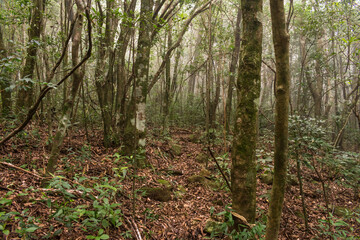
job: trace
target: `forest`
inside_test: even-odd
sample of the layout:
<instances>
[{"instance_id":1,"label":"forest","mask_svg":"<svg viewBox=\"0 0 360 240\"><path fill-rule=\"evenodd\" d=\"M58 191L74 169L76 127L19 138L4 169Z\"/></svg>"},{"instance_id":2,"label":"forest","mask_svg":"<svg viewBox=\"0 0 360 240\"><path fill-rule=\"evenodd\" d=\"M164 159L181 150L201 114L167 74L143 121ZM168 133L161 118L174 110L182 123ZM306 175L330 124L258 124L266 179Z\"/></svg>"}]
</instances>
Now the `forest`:
<instances>
[{"instance_id":1,"label":"forest","mask_svg":"<svg viewBox=\"0 0 360 240\"><path fill-rule=\"evenodd\" d=\"M137 239L267 239L360 239L360 0L57 0L0 0L0 239Z\"/></svg>"}]
</instances>

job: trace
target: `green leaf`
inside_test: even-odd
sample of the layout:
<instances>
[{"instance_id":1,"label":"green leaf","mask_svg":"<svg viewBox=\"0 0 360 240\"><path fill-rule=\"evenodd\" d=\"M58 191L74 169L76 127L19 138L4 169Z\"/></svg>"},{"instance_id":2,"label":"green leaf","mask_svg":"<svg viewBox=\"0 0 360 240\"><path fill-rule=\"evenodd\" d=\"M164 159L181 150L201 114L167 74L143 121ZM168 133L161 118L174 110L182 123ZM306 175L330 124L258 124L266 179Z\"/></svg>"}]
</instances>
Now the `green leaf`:
<instances>
[{"instance_id":1,"label":"green leaf","mask_svg":"<svg viewBox=\"0 0 360 240\"><path fill-rule=\"evenodd\" d=\"M37 227L31 227L26 229L25 231L29 233L35 232L39 227L35 226Z\"/></svg>"},{"instance_id":2,"label":"green leaf","mask_svg":"<svg viewBox=\"0 0 360 240\"><path fill-rule=\"evenodd\" d=\"M100 236L100 239L109 239L109 235L105 234L104 234Z\"/></svg>"}]
</instances>

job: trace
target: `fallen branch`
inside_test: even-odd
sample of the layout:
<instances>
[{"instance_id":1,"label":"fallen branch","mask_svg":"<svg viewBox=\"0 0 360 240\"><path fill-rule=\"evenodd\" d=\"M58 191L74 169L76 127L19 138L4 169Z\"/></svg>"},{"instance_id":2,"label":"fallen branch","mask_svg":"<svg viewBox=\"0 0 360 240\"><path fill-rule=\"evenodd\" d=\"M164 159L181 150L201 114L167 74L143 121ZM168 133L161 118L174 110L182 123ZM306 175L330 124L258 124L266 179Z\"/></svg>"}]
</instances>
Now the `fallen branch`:
<instances>
[{"instance_id":1,"label":"fallen branch","mask_svg":"<svg viewBox=\"0 0 360 240\"><path fill-rule=\"evenodd\" d=\"M213 153L210 148L209 146L208 149L208 150L211 156L215 162L218 168L222 175L222 176L226 183L231 193L232 189L231 186L223 171L220 166Z\"/></svg>"},{"instance_id":2,"label":"fallen branch","mask_svg":"<svg viewBox=\"0 0 360 240\"><path fill-rule=\"evenodd\" d=\"M8 167L16 169L20 171L22 171L29 174L41 179L45 179L48 178L49 180L49 177L44 177L37 174L24 169L20 167L14 165L10 163L4 162L0 162L0 164L1 164Z\"/></svg>"}]
</instances>

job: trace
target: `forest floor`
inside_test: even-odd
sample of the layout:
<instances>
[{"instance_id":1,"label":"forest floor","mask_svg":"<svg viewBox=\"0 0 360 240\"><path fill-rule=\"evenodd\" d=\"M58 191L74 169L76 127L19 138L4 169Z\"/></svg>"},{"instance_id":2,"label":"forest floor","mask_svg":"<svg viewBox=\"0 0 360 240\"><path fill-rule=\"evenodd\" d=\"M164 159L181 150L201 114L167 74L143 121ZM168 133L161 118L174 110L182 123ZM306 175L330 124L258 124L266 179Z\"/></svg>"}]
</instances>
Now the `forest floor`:
<instances>
[{"instance_id":1,"label":"forest floor","mask_svg":"<svg viewBox=\"0 0 360 240\"><path fill-rule=\"evenodd\" d=\"M57 178L53 179L50 188L42 188L43 175L50 152L47 132L31 127L27 131L14 138L0 150L1 161L0 168L0 237L7 239L105 239L118 239L135 238L135 231L145 239L209 239L211 235L207 232L206 223L210 220L222 222L224 216L216 214L223 212L231 202L231 196L225 182L200 137L200 133L185 129L172 129L169 137L159 137L150 132L147 144L146 155L151 167L135 170L131 164L133 158L120 156L117 149L107 149L102 146L100 130L92 135L88 144L83 131L73 131L64 142L58 167ZM322 180L311 169L303 167L305 199L310 231L306 232L298 183L288 184L280 229L280 239L326 239L325 235L327 223L320 223L328 217L320 179L325 182L328 195L334 217L339 224L328 231L345 231L356 239L360 236L360 222L348 217L350 212L359 212L360 201L358 195L356 200L352 190L336 183L331 171L324 167L320 169ZM268 207L271 184L262 180L264 172L272 169L272 141L265 137L261 141L257 156L259 160L257 184L257 221L264 223ZM221 139L212 147L220 165L229 169L231 164ZM296 176L295 161L290 160L290 174ZM156 191L142 192L143 187L150 187ZM217 239L227 239L223 236L218 235ZM225 169L225 175L229 176L229 171ZM341 224L343 219L348 225Z\"/></svg>"}]
</instances>

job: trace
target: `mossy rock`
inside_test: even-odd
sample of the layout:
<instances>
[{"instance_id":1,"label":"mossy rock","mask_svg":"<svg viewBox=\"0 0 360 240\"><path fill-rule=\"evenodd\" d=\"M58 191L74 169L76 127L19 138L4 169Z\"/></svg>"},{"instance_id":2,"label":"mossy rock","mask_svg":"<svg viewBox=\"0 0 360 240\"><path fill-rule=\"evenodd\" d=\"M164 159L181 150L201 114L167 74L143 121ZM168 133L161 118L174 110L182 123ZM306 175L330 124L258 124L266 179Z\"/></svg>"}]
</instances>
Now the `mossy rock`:
<instances>
[{"instance_id":1,"label":"mossy rock","mask_svg":"<svg viewBox=\"0 0 360 240\"><path fill-rule=\"evenodd\" d=\"M188 183L197 183L204 184L206 182L206 178L203 176L197 175L194 175L190 176L187 180Z\"/></svg>"},{"instance_id":2,"label":"mossy rock","mask_svg":"<svg viewBox=\"0 0 360 240\"><path fill-rule=\"evenodd\" d=\"M271 185L273 182L273 176L271 172L266 172L262 174L261 173L260 178L261 182L267 184L267 185Z\"/></svg>"},{"instance_id":3,"label":"mossy rock","mask_svg":"<svg viewBox=\"0 0 360 240\"><path fill-rule=\"evenodd\" d=\"M168 181L163 179L158 179L157 182L163 185L167 188L169 189L172 188L172 184Z\"/></svg>"},{"instance_id":4,"label":"mossy rock","mask_svg":"<svg viewBox=\"0 0 360 240\"><path fill-rule=\"evenodd\" d=\"M219 182L214 181L210 180L203 176L199 175L192 175L194 176L190 176L187 180L187 182L191 184L191 183L195 183L200 184L204 186L206 186L213 190L217 190L221 187Z\"/></svg>"},{"instance_id":5,"label":"mossy rock","mask_svg":"<svg viewBox=\"0 0 360 240\"><path fill-rule=\"evenodd\" d=\"M222 223L220 222L214 221L210 219L209 218L206 222L204 230L206 233L210 234L214 233L219 232L220 227Z\"/></svg>"},{"instance_id":6,"label":"mossy rock","mask_svg":"<svg viewBox=\"0 0 360 240\"><path fill-rule=\"evenodd\" d=\"M163 171L170 175L176 176L180 176L183 175L183 172L179 170L167 169L163 169L160 171Z\"/></svg>"},{"instance_id":7,"label":"mossy rock","mask_svg":"<svg viewBox=\"0 0 360 240\"><path fill-rule=\"evenodd\" d=\"M197 143L199 140L199 135L197 134L191 134L189 137L190 142Z\"/></svg>"},{"instance_id":8,"label":"mossy rock","mask_svg":"<svg viewBox=\"0 0 360 240\"><path fill-rule=\"evenodd\" d=\"M178 156L181 155L182 151L182 149L181 145L174 143L172 144L171 145L171 149L174 155Z\"/></svg>"},{"instance_id":9,"label":"mossy rock","mask_svg":"<svg viewBox=\"0 0 360 240\"><path fill-rule=\"evenodd\" d=\"M200 171L199 175L204 177L209 178L211 177L211 172L208 170L204 168Z\"/></svg>"},{"instance_id":10,"label":"mossy rock","mask_svg":"<svg viewBox=\"0 0 360 240\"><path fill-rule=\"evenodd\" d=\"M208 161L208 157L207 155L203 153L200 153L196 156L195 161L202 164L207 162Z\"/></svg>"},{"instance_id":11,"label":"mossy rock","mask_svg":"<svg viewBox=\"0 0 360 240\"><path fill-rule=\"evenodd\" d=\"M294 175L290 174L288 174L287 177L287 184L290 184L292 186L298 186L299 184L298 178Z\"/></svg>"},{"instance_id":12,"label":"mossy rock","mask_svg":"<svg viewBox=\"0 0 360 240\"><path fill-rule=\"evenodd\" d=\"M167 202L171 200L171 194L172 192L168 189L156 188L148 187L144 187L140 189L141 191L145 192L144 196L154 200L163 202Z\"/></svg>"}]
</instances>

